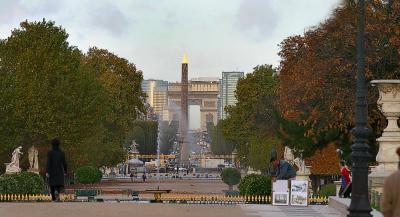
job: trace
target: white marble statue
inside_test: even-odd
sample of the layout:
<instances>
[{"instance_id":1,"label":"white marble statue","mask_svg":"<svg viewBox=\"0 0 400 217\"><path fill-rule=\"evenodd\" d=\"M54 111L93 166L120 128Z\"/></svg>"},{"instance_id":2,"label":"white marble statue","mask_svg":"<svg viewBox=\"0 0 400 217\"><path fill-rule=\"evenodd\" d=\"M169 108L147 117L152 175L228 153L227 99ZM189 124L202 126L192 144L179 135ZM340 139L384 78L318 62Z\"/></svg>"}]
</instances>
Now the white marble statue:
<instances>
[{"instance_id":1,"label":"white marble statue","mask_svg":"<svg viewBox=\"0 0 400 217\"><path fill-rule=\"evenodd\" d=\"M19 162L20 155L24 154L21 151L22 147L20 146L14 150L12 154L11 162L6 164L6 173L14 173L21 172L21 170Z\"/></svg>"},{"instance_id":2,"label":"white marble statue","mask_svg":"<svg viewBox=\"0 0 400 217\"><path fill-rule=\"evenodd\" d=\"M38 150L34 147L36 146L32 146L28 151L28 155L30 167L28 171L38 173L39 171L38 154Z\"/></svg>"},{"instance_id":3,"label":"white marble statue","mask_svg":"<svg viewBox=\"0 0 400 217\"><path fill-rule=\"evenodd\" d=\"M297 157L294 161L294 163L298 168L298 170L299 168L298 173L304 173L306 172L306 168L304 160L299 157Z\"/></svg>"},{"instance_id":4,"label":"white marble statue","mask_svg":"<svg viewBox=\"0 0 400 217\"><path fill-rule=\"evenodd\" d=\"M131 148L131 152L134 153L139 153L138 149L137 149L139 145L134 141L136 140L132 140Z\"/></svg>"},{"instance_id":5,"label":"white marble statue","mask_svg":"<svg viewBox=\"0 0 400 217\"><path fill-rule=\"evenodd\" d=\"M284 155L284 159L289 162L289 163L293 165L294 161L294 155L292 149L288 148L290 147L285 146Z\"/></svg>"}]
</instances>

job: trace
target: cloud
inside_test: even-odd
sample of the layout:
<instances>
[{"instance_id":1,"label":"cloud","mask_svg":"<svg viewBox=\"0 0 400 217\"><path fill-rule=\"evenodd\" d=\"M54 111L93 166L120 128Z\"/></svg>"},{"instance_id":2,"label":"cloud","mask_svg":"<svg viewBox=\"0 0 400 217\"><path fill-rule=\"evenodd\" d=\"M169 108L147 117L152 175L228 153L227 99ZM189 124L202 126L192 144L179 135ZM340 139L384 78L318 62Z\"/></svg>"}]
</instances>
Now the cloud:
<instances>
[{"instance_id":1,"label":"cloud","mask_svg":"<svg viewBox=\"0 0 400 217\"><path fill-rule=\"evenodd\" d=\"M63 4L61 1L47 0L38 0L34 1L26 0L4 0L1 2L0 13L0 22L9 22L13 21L17 17L21 17L22 19L26 19L31 16L36 16L46 14L53 14L57 12L61 9Z\"/></svg>"},{"instance_id":2,"label":"cloud","mask_svg":"<svg viewBox=\"0 0 400 217\"><path fill-rule=\"evenodd\" d=\"M264 39L268 37L274 30L277 25L278 15L272 4L270 0L241 0L238 11L236 15L236 27L241 31L248 34L256 40L259 41Z\"/></svg>"},{"instance_id":3,"label":"cloud","mask_svg":"<svg viewBox=\"0 0 400 217\"><path fill-rule=\"evenodd\" d=\"M104 30L105 30L115 35L118 35L122 33L128 28L129 20L115 4L108 3L104 3L95 8L94 10L90 11L90 22L89 24L95 26L93 27L98 28Z\"/></svg>"}]
</instances>

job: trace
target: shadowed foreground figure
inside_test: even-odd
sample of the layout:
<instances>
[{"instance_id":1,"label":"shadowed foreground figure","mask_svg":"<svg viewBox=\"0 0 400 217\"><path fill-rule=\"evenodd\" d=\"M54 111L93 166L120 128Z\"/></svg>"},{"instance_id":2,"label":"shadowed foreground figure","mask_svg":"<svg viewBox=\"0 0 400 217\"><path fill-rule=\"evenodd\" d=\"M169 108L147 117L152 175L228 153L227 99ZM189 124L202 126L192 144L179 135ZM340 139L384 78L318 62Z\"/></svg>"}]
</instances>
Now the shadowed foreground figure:
<instances>
[{"instance_id":1,"label":"shadowed foreground figure","mask_svg":"<svg viewBox=\"0 0 400 217\"><path fill-rule=\"evenodd\" d=\"M51 142L52 146L52 151L51 149L48 153L47 160L47 171L46 176L48 176L49 180L49 184L51 192L52 199L53 201L58 200L58 197L60 192L64 186L64 178L66 173L67 175L67 166L64 152L61 151L59 147L61 142L57 139L53 139ZM57 198L56 195L56 191L57 193Z\"/></svg>"},{"instance_id":2,"label":"shadowed foreground figure","mask_svg":"<svg viewBox=\"0 0 400 217\"><path fill-rule=\"evenodd\" d=\"M400 215L400 170L399 170L394 173L385 179L383 197L381 204L382 210L385 217L399 217ZM397 148L397 153L400 158L400 148Z\"/></svg>"}]
</instances>

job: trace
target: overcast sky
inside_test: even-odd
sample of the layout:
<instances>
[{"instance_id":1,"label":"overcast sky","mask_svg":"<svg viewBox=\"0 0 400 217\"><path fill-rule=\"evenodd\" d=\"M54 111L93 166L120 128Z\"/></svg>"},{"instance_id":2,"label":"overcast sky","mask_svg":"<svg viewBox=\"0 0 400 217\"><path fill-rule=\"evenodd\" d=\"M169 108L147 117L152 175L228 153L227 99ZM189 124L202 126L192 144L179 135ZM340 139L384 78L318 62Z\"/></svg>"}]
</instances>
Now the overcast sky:
<instances>
[{"instance_id":1,"label":"overcast sky","mask_svg":"<svg viewBox=\"0 0 400 217\"><path fill-rule=\"evenodd\" d=\"M0 38L5 38L9 36L12 29L18 27L20 22L26 19L30 21L45 19L55 21L57 25L63 26L70 35L69 42L85 52L89 47L94 46L107 49L137 65L138 69L142 70L146 79L151 78L173 81L180 80L180 68L183 52L187 52L189 63L189 78L203 76L221 76L221 72L234 70L250 72L253 67L259 64L279 65L278 44L287 37L296 34L301 34L309 28L316 25L327 18L340 0L112 0L0 0Z\"/></svg>"}]
</instances>

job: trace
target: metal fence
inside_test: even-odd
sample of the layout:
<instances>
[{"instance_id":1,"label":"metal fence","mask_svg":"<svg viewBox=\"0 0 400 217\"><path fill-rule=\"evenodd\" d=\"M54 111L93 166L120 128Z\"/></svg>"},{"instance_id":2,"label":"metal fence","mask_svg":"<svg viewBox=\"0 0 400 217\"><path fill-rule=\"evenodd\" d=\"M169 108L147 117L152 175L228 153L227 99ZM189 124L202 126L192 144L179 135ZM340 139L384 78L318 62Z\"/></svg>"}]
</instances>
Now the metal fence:
<instances>
[{"instance_id":1,"label":"metal fence","mask_svg":"<svg viewBox=\"0 0 400 217\"><path fill-rule=\"evenodd\" d=\"M382 197L382 193L377 191L371 190L370 195L370 202L372 207L378 210L380 210L381 199Z\"/></svg>"},{"instance_id":2,"label":"metal fence","mask_svg":"<svg viewBox=\"0 0 400 217\"><path fill-rule=\"evenodd\" d=\"M272 197L269 195L258 195L236 196L229 196L213 194L175 194L169 193L167 194L162 194L160 200L164 203L170 203L193 204L272 204ZM38 194L34 195L22 194L0 194L0 202L51 202L51 195L47 194ZM328 204L328 198L324 197L308 197L308 205L324 205ZM62 202L83 201L81 200L77 200L77 195L73 194L60 194L60 201Z\"/></svg>"}]
</instances>

